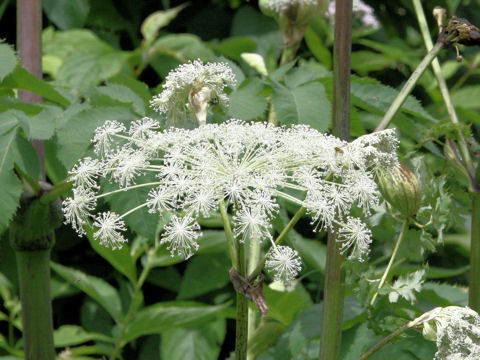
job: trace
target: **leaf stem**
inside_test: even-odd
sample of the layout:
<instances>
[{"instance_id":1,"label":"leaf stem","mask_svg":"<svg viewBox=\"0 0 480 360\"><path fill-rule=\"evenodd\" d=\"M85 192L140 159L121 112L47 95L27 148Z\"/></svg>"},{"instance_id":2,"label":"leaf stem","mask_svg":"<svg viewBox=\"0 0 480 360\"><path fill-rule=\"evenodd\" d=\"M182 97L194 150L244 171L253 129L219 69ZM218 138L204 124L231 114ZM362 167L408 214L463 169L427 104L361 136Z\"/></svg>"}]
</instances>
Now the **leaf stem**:
<instances>
[{"instance_id":1,"label":"leaf stem","mask_svg":"<svg viewBox=\"0 0 480 360\"><path fill-rule=\"evenodd\" d=\"M359 358L359 360L365 360L367 359L387 344L393 339L411 327L411 322L409 322L386 337L370 349Z\"/></svg>"},{"instance_id":2,"label":"leaf stem","mask_svg":"<svg viewBox=\"0 0 480 360\"><path fill-rule=\"evenodd\" d=\"M379 131L383 130L388 127L391 121L394 116L398 111L403 104L417 82L426 69L438 54L445 46L444 42L439 41L435 45L428 53L417 67L405 84L397 96L394 100L385 114L380 123L376 128L375 131Z\"/></svg>"},{"instance_id":3,"label":"leaf stem","mask_svg":"<svg viewBox=\"0 0 480 360\"><path fill-rule=\"evenodd\" d=\"M380 281L377 289L370 303L370 306L373 306L378 295L378 293L381 288L384 284L390 271L392 267L397 254L406 231L408 227L408 219L405 219L403 222L402 228L397 239L396 243L388 264Z\"/></svg>"},{"instance_id":4,"label":"leaf stem","mask_svg":"<svg viewBox=\"0 0 480 360\"><path fill-rule=\"evenodd\" d=\"M219 205L220 212L222 219L227 240L232 266L234 266L237 270L239 267L237 255L237 250L234 237L227 212L224 200L220 200Z\"/></svg>"},{"instance_id":5,"label":"leaf stem","mask_svg":"<svg viewBox=\"0 0 480 360\"><path fill-rule=\"evenodd\" d=\"M248 299L244 295L239 292L238 291L236 296L237 304L236 332L235 351L235 360L247 360L248 330ZM238 272L245 279L247 271L245 261L245 244L241 242L238 242L237 254Z\"/></svg>"}]
</instances>

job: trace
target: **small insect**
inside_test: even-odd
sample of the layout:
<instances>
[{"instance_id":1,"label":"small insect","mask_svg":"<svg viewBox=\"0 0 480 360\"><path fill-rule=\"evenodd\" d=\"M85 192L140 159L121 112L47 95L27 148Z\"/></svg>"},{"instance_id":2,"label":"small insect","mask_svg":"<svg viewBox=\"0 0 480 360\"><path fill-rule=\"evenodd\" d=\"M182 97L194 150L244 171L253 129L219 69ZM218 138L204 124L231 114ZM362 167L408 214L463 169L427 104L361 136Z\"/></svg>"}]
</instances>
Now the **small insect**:
<instances>
[{"instance_id":1,"label":"small insect","mask_svg":"<svg viewBox=\"0 0 480 360\"><path fill-rule=\"evenodd\" d=\"M209 105L214 106L219 104L219 100L217 96L212 96L209 101Z\"/></svg>"}]
</instances>

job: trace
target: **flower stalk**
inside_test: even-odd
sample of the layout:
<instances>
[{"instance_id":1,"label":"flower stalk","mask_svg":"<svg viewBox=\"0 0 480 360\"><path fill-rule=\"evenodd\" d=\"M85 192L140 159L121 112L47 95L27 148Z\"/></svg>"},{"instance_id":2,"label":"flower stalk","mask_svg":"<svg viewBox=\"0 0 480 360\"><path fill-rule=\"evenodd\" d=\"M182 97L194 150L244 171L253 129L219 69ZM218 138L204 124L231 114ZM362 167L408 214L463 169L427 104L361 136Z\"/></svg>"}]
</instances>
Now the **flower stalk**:
<instances>
[{"instance_id":1,"label":"flower stalk","mask_svg":"<svg viewBox=\"0 0 480 360\"><path fill-rule=\"evenodd\" d=\"M372 307L375 302L376 298L378 297L378 293L384 284L392 267L399 249L403 239L406 231L408 227L408 219L406 218L403 222L401 231L400 232L398 237L393 251L388 264L380 281L378 287L371 300L370 305Z\"/></svg>"},{"instance_id":2,"label":"flower stalk","mask_svg":"<svg viewBox=\"0 0 480 360\"><path fill-rule=\"evenodd\" d=\"M334 135L347 140L350 135L350 66L352 19L352 0L339 0L336 2L334 52L334 78L333 101L333 117L332 126ZM324 292L321 341L320 360L339 360L343 311L343 290L341 264L342 260L341 242L338 241L338 233L330 230L328 234L327 251L327 257Z\"/></svg>"}]
</instances>

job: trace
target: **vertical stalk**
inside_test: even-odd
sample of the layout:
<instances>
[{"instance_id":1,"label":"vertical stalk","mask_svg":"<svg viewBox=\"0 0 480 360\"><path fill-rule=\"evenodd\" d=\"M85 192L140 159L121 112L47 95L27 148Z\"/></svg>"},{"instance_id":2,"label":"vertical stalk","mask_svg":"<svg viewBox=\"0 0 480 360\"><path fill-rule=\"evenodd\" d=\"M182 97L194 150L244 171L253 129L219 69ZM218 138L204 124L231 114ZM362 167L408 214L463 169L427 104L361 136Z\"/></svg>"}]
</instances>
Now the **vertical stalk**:
<instances>
[{"instance_id":1,"label":"vertical stalk","mask_svg":"<svg viewBox=\"0 0 480 360\"><path fill-rule=\"evenodd\" d=\"M42 77L41 56L41 42L42 20L42 4L41 0L17 0L17 49L26 70L40 78ZM36 150L39 157L41 169L42 177L45 178L44 156L44 146L43 141L36 140L32 140L32 144ZM19 96L22 101L29 103L35 102L39 102L43 99L39 95L25 91L19 91Z\"/></svg>"},{"instance_id":2,"label":"vertical stalk","mask_svg":"<svg viewBox=\"0 0 480 360\"><path fill-rule=\"evenodd\" d=\"M257 239L253 239L249 245L249 249L248 262L247 273L251 273L256 267L260 261L260 243ZM249 341L256 328L257 322L257 311L250 308L248 310L248 341ZM250 353L247 356L247 360L254 360Z\"/></svg>"},{"instance_id":3,"label":"vertical stalk","mask_svg":"<svg viewBox=\"0 0 480 360\"><path fill-rule=\"evenodd\" d=\"M236 331L235 358L237 360L247 360L248 327L248 299L241 293L237 292L237 308ZM246 278L247 276L246 272L247 272L245 261L245 243L238 242L237 252L238 260L238 266L237 270L242 277Z\"/></svg>"},{"instance_id":4,"label":"vertical stalk","mask_svg":"<svg viewBox=\"0 0 480 360\"><path fill-rule=\"evenodd\" d=\"M55 356L53 338L53 334L52 313L50 295L50 250L46 250L38 251L17 251L16 255L22 307L23 329L25 348L25 360L53 360Z\"/></svg>"},{"instance_id":5,"label":"vertical stalk","mask_svg":"<svg viewBox=\"0 0 480 360\"><path fill-rule=\"evenodd\" d=\"M350 64L352 20L352 0L336 0L335 27L334 54L334 77L333 100L333 122L332 126L334 135L347 140L350 135ZM340 244L335 233L330 231L328 235L326 272L325 277L323 311L321 341L320 360L334 360L339 359L343 309L343 290L341 268L342 257L340 251Z\"/></svg>"},{"instance_id":6,"label":"vertical stalk","mask_svg":"<svg viewBox=\"0 0 480 360\"><path fill-rule=\"evenodd\" d=\"M480 313L480 193L471 193L472 201L472 209L471 232L470 266L469 295L469 307L479 313Z\"/></svg>"},{"instance_id":7,"label":"vertical stalk","mask_svg":"<svg viewBox=\"0 0 480 360\"><path fill-rule=\"evenodd\" d=\"M390 260L379 283L377 290L372 298L371 303L370 301L370 306L373 306L378 295L378 292L381 288L385 282L388 275L392 267L397 254L399 249L405 233L408 227L408 219L405 219L403 223L402 228L396 242L394 249L390 258Z\"/></svg>"}]
</instances>

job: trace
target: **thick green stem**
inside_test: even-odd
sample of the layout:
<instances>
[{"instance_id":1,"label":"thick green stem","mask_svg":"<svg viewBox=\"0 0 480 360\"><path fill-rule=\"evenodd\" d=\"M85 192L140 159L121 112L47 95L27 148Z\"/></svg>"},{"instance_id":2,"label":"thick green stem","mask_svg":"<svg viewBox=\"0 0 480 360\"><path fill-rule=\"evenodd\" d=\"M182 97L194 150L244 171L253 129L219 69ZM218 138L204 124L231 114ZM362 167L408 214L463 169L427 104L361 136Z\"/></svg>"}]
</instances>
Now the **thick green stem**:
<instances>
[{"instance_id":1,"label":"thick green stem","mask_svg":"<svg viewBox=\"0 0 480 360\"><path fill-rule=\"evenodd\" d=\"M470 266L469 295L469 307L479 313L480 313L480 193L472 193L472 209L471 232Z\"/></svg>"},{"instance_id":2,"label":"thick green stem","mask_svg":"<svg viewBox=\"0 0 480 360\"><path fill-rule=\"evenodd\" d=\"M418 66L407 81L385 114L380 123L375 130L376 131L385 130L383 129L387 128L391 121L394 116L403 104L407 97L411 92L413 88L423 73L433 60L438 54L446 45L442 42L437 42L433 48L431 49Z\"/></svg>"},{"instance_id":3,"label":"thick green stem","mask_svg":"<svg viewBox=\"0 0 480 360\"><path fill-rule=\"evenodd\" d=\"M333 101L333 114L332 129L335 136L348 140L350 135L350 70L351 48L352 16L352 0L336 0L335 26L334 53L334 78ZM341 243L337 241L337 234L331 231L328 233L326 269L324 291L322 324L320 360L339 360L343 311L343 291L341 266L342 258L340 250Z\"/></svg>"},{"instance_id":4,"label":"thick green stem","mask_svg":"<svg viewBox=\"0 0 480 360\"><path fill-rule=\"evenodd\" d=\"M232 264L237 270L238 268L237 251L236 247L233 233L225 204L222 199L219 203L219 207L224 227L224 230L226 235L229 252Z\"/></svg>"},{"instance_id":5,"label":"thick green stem","mask_svg":"<svg viewBox=\"0 0 480 360\"><path fill-rule=\"evenodd\" d=\"M249 246L248 264L247 271L249 273L253 271L259 263L260 259L261 251L260 242L254 238L250 243ZM249 308L248 311L248 340L249 342L256 328L257 324L257 316L258 312L256 310ZM253 360L254 358L251 353L247 355L247 360Z\"/></svg>"},{"instance_id":6,"label":"thick green stem","mask_svg":"<svg viewBox=\"0 0 480 360\"><path fill-rule=\"evenodd\" d=\"M237 308L236 331L235 354L235 360L247 360L248 328L248 299L241 293L237 292ZM237 256L237 260L238 266L237 271L242 277L246 278L246 274L245 253L245 244L238 241Z\"/></svg>"},{"instance_id":7,"label":"thick green stem","mask_svg":"<svg viewBox=\"0 0 480 360\"><path fill-rule=\"evenodd\" d=\"M437 58L432 59L432 67L436 78L451 121L454 124L459 124L459 120L450 95L445 79L442 73L440 64ZM427 51L431 51L433 47L433 44L422 5L420 0L413 0L413 3ZM461 131L458 131L459 145L465 165L470 174L474 174L474 169L467 143Z\"/></svg>"},{"instance_id":8,"label":"thick green stem","mask_svg":"<svg viewBox=\"0 0 480 360\"><path fill-rule=\"evenodd\" d=\"M52 313L50 293L50 250L43 250L39 251L16 251L17 266L22 307L23 329L25 348L25 360L53 360L55 356L53 337Z\"/></svg>"},{"instance_id":9,"label":"thick green stem","mask_svg":"<svg viewBox=\"0 0 480 360\"><path fill-rule=\"evenodd\" d=\"M402 228L396 242L394 249L390 258L390 260L380 281L377 290L372 298L371 303L370 301L370 306L373 306L378 295L378 292L384 284L392 267L397 254L399 249L405 233L408 227L408 219L405 219L403 223Z\"/></svg>"}]
</instances>

